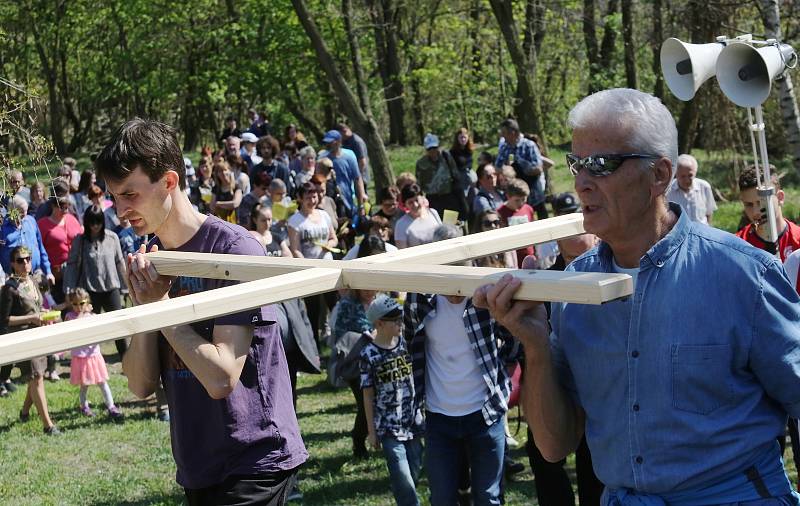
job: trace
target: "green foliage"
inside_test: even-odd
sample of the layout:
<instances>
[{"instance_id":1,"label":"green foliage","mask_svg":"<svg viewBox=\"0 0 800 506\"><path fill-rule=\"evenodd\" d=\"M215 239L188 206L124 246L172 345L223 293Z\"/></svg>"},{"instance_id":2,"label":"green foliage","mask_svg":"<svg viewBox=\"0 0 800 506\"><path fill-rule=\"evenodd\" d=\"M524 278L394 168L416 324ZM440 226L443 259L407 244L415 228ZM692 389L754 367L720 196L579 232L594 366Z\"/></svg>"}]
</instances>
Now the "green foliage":
<instances>
[{"instance_id":1,"label":"green foliage","mask_svg":"<svg viewBox=\"0 0 800 506\"><path fill-rule=\"evenodd\" d=\"M39 98L38 105L29 110L32 122L61 155L75 151L95 152L115 126L136 115L161 119L180 128L187 149L214 143L226 115L234 113L245 127L248 108L265 112L278 132L291 121L306 132L325 129L342 114L289 0L187 1L110 0L106 2L26 0L0 4L0 74ZM431 130L447 140L459 126L467 126L479 142L495 143L498 121L515 109L516 73L488 0L394 0L384 3L397 8L395 21L405 105L405 126L410 143L417 143L421 134ZM596 2L594 33L599 47L606 33L616 34L608 66L589 66L583 30L583 1L544 2L543 32L535 64L530 69L541 110L541 123L550 145L567 143L566 113L592 86L602 88L625 85L621 13L607 14L608 2ZM693 3L683 0L663 5L663 35L691 39L689 19L693 9L699 9L704 31L734 34L733 27L758 33L763 31L755 5L746 3ZM701 111L694 145L706 149L733 149L745 154L749 149L742 110L733 106L708 82L699 101ZM377 59L375 33L366 0L354 0L353 25L358 39L372 112L386 138L389 121ZM341 71L355 90L354 74L339 3L319 0L306 0ZM657 79L654 62L653 2L635 2L633 7L637 73L641 89L651 92ZM765 103L770 152L780 157L788 151L776 100ZM796 45L800 22L792 3L782 3L785 40ZM525 1L514 0L512 5L520 41L525 20ZM678 119L686 105L666 93L664 101ZM26 151L0 137L0 144L17 155Z\"/></svg>"}]
</instances>

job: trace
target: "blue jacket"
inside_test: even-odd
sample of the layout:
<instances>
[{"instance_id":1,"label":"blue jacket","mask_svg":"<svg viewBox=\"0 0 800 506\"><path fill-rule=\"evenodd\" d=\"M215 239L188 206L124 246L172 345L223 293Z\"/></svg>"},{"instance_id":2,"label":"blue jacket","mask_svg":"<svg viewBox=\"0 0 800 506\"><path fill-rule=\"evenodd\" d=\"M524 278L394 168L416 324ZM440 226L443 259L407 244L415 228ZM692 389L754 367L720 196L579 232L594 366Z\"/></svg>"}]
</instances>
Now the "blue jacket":
<instances>
[{"instance_id":1,"label":"blue jacket","mask_svg":"<svg viewBox=\"0 0 800 506\"><path fill-rule=\"evenodd\" d=\"M34 218L26 215L19 227L11 220L7 218L3 220L2 226L0 228L0 264L5 272L9 274L13 272L10 263L10 254L12 249L17 246L22 245L26 246L31 250L32 268L33 272L40 268L46 274L51 274L51 267L49 258L43 245L41 234Z\"/></svg>"}]
</instances>

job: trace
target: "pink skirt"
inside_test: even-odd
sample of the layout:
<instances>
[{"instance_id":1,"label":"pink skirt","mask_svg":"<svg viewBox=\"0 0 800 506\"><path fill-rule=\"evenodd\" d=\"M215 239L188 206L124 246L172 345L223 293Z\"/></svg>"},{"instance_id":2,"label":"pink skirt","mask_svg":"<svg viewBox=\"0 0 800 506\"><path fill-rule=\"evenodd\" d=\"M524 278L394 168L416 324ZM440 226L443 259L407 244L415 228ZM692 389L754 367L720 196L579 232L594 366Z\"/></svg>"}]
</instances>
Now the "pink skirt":
<instances>
[{"instance_id":1,"label":"pink skirt","mask_svg":"<svg viewBox=\"0 0 800 506\"><path fill-rule=\"evenodd\" d=\"M70 382L74 385L93 385L102 383L108 381L109 377L105 361L101 354L97 354L87 357L71 357L71 373Z\"/></svg>"}]
</instances>

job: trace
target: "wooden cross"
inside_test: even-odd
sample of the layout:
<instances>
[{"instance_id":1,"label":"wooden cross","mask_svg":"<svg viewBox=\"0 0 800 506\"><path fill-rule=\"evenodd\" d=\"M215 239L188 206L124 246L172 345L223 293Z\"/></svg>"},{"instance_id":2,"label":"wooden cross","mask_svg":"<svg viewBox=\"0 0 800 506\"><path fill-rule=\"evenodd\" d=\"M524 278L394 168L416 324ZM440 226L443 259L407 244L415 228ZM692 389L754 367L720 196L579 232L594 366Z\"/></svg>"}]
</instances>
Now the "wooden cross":
<instances>
[{"instance_id":1,"label":"wooden cross","mask_svg":"<svg viewBox=\"0 0 800 506\"><path fill-rule=\"evenodd\" d=\"M469 267L447 265L577 235L583 233L583 215L571 214L558 217L480 233L349 261L320 260L193 253L166 251L148 254L159 274L237 280L243 283L153 303L0 336L0 365L169 327L209 319L291 299L347 288L470 296L477 287L492 282L508 272L521 279L522 285L515 298L522 300L557 301L587 304L598 304L631 295L632 279L624 274L587 273Z\"/></svg>"}]
</instances>

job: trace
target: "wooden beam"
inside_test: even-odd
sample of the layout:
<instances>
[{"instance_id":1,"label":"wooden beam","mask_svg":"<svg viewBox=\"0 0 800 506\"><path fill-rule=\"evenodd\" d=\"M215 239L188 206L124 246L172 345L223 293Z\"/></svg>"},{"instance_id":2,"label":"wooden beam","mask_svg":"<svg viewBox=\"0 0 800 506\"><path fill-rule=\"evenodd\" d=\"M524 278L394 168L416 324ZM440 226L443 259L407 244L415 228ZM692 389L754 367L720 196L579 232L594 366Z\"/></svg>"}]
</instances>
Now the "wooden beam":
<instances>
[{"instance_id":1,"label":"wooden beam","mask_svg":"<svg viewBox=\"0 0 800 506\"><path fill-rule=\"evenodd\" d=\"M292 298L306 296L342 288L409 291L470 296L478 286L495 281L508 272L524 282L515 298L521 300L560 301L587 304L598 304L631 295L633 282L628 275L614 274L484 268L458 266L396 265L376 265L345 261L304 260L246 256L181 253L182 262L175 261L176 252L160 252L152 255L160 270L177 272L190 276L256 279L245 283L103 314L94 317L8 334L0 342L0 364L48 354L162 328L211 318ZM288 266L299 271L262 279L263 271L271 262L283 270Z\"/></svg>"},{"instance_id":2,"label":"wooden beam","mask_svg":"<svg viewBox=\"0 0 800 506\"><path fill-rule=\"evenodd\" d=\"M340 285L341 271L334 269L308 269L303 271L179 297L165 301L133 307L80 319L7 334L0 339L0 364L11 363L87 345L129 336L136 333L155 331L162 328L191 323L262 306L289 299L335 290Z\"/></svg>"},{"instance_id":3,"label":"wooden beam","mask_svg":"<svg viewBox=\"0 0 800 506\"><path fill-rule=\"evenodd\" d=\"M165 275L176 275L248 281L312 268L337 269L342 272L340 288L379 290L390 290L451 295L471 295L478 286L496 281L504 274L509 273L523 280L523 285L516 298L522 300L557 301L587 304L599 304L630 295L632 290L632 282L630 276L618 274L562 272L558 271L527 270L438 265L423 265L412 263L378 265L352 261L323 260L194 253L165 251L148 254L158 272Z\"/></svg>"},{"instance_id":4,"label":"wooden beam","mask_svg":"<svg viewBox=\"0 0 800 506\"><path fill-rule=\"evenodd\" d=\"M580 212L474 234L438 242L418 246L364 258L358 260L370 263L414 262L420 264L450 264L478 258L497 253L519 249L532 245L539 244L585 233L583 226L583 216Z\"/></svg>"},{"instance_id":5,"label":"wooden beam","mask_svg":"<svg viewBox=\"0 0 800 506\"><path fill-rule=\"evenodd\" d=\"M0 364L12 362L171 326L215 317L284 300L325 292L344 287L468 295L478 286L492 281L507 271L500 269L478 270L471 267L434 267L419 264L439 264L454 263L583 233L582 214L573 214L424 245L347 262L321 263L312 260L233 256L220 263L218 259L195 260L195 265L189 269L184 260L195 254L163 252L152 255L160 272L253 281L238 285L104 314L95 317L9 334L0 339ZM524 280L518 298L533 300L557 300L596 304L628 295L633 291L630 277L614 275L513 270L512 274ZM281 277L261 279L267 272Z\"/></svg>"}]
</instances>

